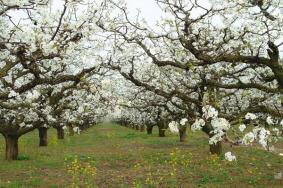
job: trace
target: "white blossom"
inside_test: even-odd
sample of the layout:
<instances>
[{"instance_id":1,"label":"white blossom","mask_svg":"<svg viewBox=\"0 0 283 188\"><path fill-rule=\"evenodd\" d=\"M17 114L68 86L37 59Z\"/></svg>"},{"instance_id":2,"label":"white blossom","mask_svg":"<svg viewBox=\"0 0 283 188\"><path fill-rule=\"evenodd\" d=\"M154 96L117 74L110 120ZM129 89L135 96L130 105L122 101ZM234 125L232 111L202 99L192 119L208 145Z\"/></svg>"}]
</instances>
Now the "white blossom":
<instances>
[{"instance_id":1,"label":"white blossom","mask_svg":"<svg viewBox=\"0 0 283 188\"><path fill-rule=\"evenodd\" d=\"M243 142L246 146L247 145L251 143L254 142L255 138L255 136L253 132L250 132L246 134L245 135L243 138Z\"/></svg>"},{"instance_id":2,"label":"white blossom","mask_svg":"<svg viewBox=\"0 0 283 188\"><path fill-rule=\"evenodd\" d=\"M23 122L19 124L19 127L23 128L24 126L25 128L25 123Z\"/></svg>"},{"instance_id":3,"label":"white blossom","mask_svg":"<svg viewBox=\"0 0 283 188\"><path fill-rule=\"evenodd\" d=\"M203 116L205 119L214 118L218 116L218 111L216 109L209 105L207 105L202 108L203 114Z\"/></svg>"},{"instance_id":4,"label":"white blossom","mask_svg":"<svg viewBox=\"0 0 283 188\"><path fill-rule=\"evenodd\" d=\"M179 133L178 124L176 121L173 121L169 123L169 128L172 133L177 134Z\"/></svg>"},{"instance_id":5,"label":"white blossom","mask_svg":"<svg viewBox=\"0 0 283 188\"><path fill-rule=\"evenodd\" d=\"M8 95L9 98L16 97L19 95L18 93L13 90L11 90Z\"/></svg>"},{"instance_id":6,"label":"white blossom","mask_svg":"<svg viewBox=\"0 0 283 188\"><path fill-rule=\"evenodd\" d=\"M254 120L258 117L254 114L252 113L248 113L245 115L245 119L250 120L248 119L253 120Z\"/></svg>"},{"instance_id":7,"label":"white blossom","mask_svg":"<svg viewBox=\"0 0 283 188\"><path fill-rule=\"evenodd\" d=\"M268 116L266 120L267 124L269 125L273 125L274 123L274 121L271 116Z\"/></svg>"},{"instance_id":8,"label":"white blossom","mask_svg":"<svg viewBox=\"0 0 283 188\"><path fill-rule=\"evenodd\" d=\"M80 131L79 127L74 127L73 130L75 133L80 134Z\"/></svg>"},{"instance_id":9,"label":"white blossom","mask_svg":"<svg viewBox=\"0 0 283 188\"><path fill-rule=\"evenodd\" d=\"M40 95L40 93L38 91L34 90L32 92L28 92L28 94L26 96L27 100L32 101L37 99Z\"/></svg>"},{"instance_id":10,"label":"white blossom","mask_svg":"<svg viewBox=\"0 0 283 188\"><path fill-rule=\"evenodd\" d=\"M232 153L230 152L226 152L225 155L225 159L231 162L234 161L236 161L236 156L232 155Z\"/></svg>"},{"instance_id":11,"label":"white blossom","mask_svg":"<svg viewBox=\"0 0 283 188\"><path fill-rule=\"evenodd\" d=\"M180 125L184 126L188 121L188 119L187 118L183 118L182 120L181 118Z\"/></svg>"},{"instance_id":12,"label":"white blossom","mask_svg":"<svg viewBox=\"0 0 283 188\"><path fill-rule=\"evenodd\" d=\"M201 130L204 125L205 125L205 121L203 119L199 118L200 119L196 119L194 123L192 124L191 128L193 131L197 130Z\"/></svg>"},{"instance_id":13,"label":"white blossom","mask_svg":"<svg viewBox=\"0 0 283 188\"><path fill-rule=\"evenodd\" d=\"M246 128L246 125L245 124L241 124L239 127L239 129L242 133Z\"/></svg>"},{"instance_id":14,"label":"white blossom","mask_svg":"<svg viewBox=\"0 0 283 188\"><path fill-rule=\"evenodd\" d=\"M223 130L227 131L230 127L230 123L224 118L214 118L213 120L212 118L211 124L215 131L216 130Z\"/></svg>"}]
</instances>

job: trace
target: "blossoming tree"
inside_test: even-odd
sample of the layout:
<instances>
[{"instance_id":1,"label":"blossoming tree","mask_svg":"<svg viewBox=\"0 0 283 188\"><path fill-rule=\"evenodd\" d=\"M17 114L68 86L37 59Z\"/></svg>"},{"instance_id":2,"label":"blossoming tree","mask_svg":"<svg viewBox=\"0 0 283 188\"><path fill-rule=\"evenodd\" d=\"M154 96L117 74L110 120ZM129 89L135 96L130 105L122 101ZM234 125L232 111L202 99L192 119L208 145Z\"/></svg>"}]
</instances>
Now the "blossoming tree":
<instances>
[{"instance_id":1,"label":"blossoming tree","mask_svg":"<svg viewBox=\"0 0 283 188\"><path fill-rule=\"evenodd\" d=\"M132 21L128 16L126 7L113 1L111 2L112 6L116 7L119 13L115 19L106 16L98 25L106 32L116 33L112 39L115 48L110 59L112 69L116 70L127 80L137 86L157 95L170 99L177 98L183 105L188 107L188 122L197 121L201 128L210 138L210 151L217 154L221 154L221 143L231 125L239 125L242 121L249 122L244 116L249 112L259 114L260 119L266 119L268 115L279 119L282 115L281 94L281 76L283 70L279 60L279 48L282 44L282 16L278 7L279 1L265 1L260 4L256 1L222 1L212 0L205 3L198 1L192 1L156 0L167 17L161 19L157 28L152 28L142 21ZM150 63L154 70L158 70L154 74L143 70ZM205 111L214 109L217 114L212 116ZM169 124L173 131L177 132L176 123ZM265 121L257 125L266 127ZM269 119L267 124L272 124Z\"/></svg>"},{"instance_id":2,"label":"blossoming tree","mask_svg":"<svg viewBox=\"0 0 283 188\"><path fill-rule=\"evenodd\" d=\"M50 0L27 1L1 1L0 22L1 37L0 42L1 64L0 72L1 78L0 103L1 107L0 111L1 119L0 132L5 137L6 143L6 159L16 159L18 155L18 141L19 137L39 127L44 127L51 117L52 107L49 102L45 92L50 89L60 88L80 82L82 77L93 72L97 66L89 64L88 66L81 65L79 69L74 70L75 63L72 55L76 54L80 49L85 48L84 38L88 37L90 31L93 31L90 22L97 18L95 4L81 4L75 1L62 1L55 7ZM83 15L75 10L75 6L79 6L84 11Z\"/></svg>"}]
</instances>

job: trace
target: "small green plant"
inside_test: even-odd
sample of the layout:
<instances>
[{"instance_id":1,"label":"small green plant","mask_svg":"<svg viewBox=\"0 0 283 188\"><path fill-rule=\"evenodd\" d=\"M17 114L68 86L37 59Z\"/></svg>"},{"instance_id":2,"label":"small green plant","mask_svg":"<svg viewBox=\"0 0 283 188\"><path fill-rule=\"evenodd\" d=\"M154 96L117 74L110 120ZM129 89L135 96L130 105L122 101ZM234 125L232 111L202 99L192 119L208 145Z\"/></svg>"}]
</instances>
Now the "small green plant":
<instances>
[{"instance_id":1,"label":"small green plant","mask_svg":"<svg viewBox=\"0 0 283 188\"><path fill-rule=\"evenodd\" d=\"M17 158L18 161L30 160L31 159L27 156L23 155L19 156Z\"/></svg>"}]
</instances>

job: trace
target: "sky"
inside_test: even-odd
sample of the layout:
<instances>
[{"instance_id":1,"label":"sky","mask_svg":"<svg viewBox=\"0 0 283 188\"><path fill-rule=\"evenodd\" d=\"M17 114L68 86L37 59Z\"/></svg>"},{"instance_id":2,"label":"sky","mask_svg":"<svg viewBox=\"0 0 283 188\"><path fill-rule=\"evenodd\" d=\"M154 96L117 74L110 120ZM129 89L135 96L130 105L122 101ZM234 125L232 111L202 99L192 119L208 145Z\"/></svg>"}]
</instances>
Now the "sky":
<instances>
[{"instance_id":1,"label":"sky","mask_svg":"<svg viewBox=\"0 0 283 188\"><path fill-rule=\"evenodd\" d=\"M130 14L134 17L137 13L138 8L141 12L141 16L151 25L154 25L158 19L159 18L161 17L162 13L162 12L156 3L155 0L124 0L128 3L128 7L130 12Z\"/></svg>"}]
</instances>

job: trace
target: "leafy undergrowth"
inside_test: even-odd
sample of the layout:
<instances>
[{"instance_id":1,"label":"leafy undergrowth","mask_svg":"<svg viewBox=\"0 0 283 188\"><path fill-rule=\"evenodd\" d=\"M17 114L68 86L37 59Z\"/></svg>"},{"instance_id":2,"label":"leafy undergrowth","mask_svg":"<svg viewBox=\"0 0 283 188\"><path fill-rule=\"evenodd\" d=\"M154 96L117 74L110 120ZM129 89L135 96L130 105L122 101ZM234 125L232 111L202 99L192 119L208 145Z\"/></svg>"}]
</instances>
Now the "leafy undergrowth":
<instances>
[{"instance_id":1,"label":"leafy undergrowth","mask_svg":"<svg viewBox=\"0 0 283 188\"><path fill-rule=\"evenodd\" d=\"M189 132L187 142L183 143L178 142L178 138L167 132L168 136L164 138L159 138L155 129L154 135L148 135L144 132L140 132L115 125L99 125L78 136L66 136L65 140L59 141L57 140L55 131L50 129L48 135L49 143L48 147L38 147L38 140L36 131L24 136L20 140L20 153L19 160L10 162L3 160L4 153L4 139L0 138L0 155L2 158L0 161L0 187L14 188L19 187L101 187L109 188L110 187L281 187L283 184L283 178L280 179L280 172L283 173L283 157L262 150L254 149L247 147L231 147L227 145L224 146L224 151L232 151L237 157L237 162L227 162L221 157L213 156L208 154L207 137L201 133L197 133Z\"/></svg>"}]
</instances>

